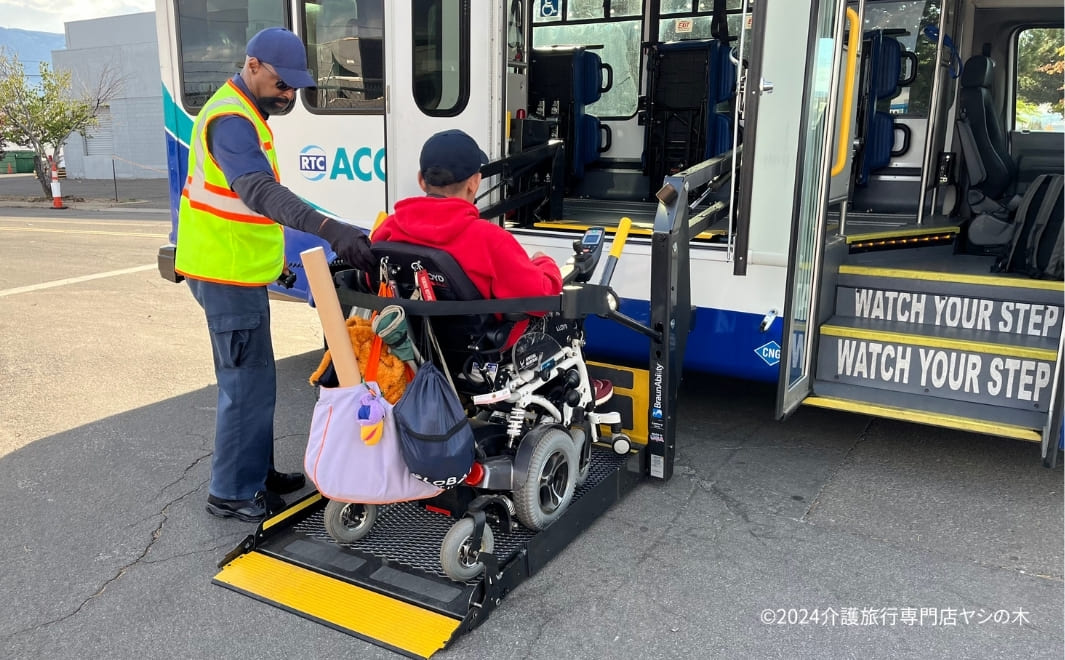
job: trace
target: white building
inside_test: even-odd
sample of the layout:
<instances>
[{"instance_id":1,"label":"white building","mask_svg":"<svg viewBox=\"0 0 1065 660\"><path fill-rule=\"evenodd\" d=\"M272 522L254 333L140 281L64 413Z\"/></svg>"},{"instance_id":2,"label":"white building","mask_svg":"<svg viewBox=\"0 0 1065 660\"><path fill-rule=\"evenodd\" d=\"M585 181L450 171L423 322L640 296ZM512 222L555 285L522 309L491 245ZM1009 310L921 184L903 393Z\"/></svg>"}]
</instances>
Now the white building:
<instances>
[{"instance_id":1,"label":"white building","mask_svg":"<svg viewBox=\"0 0 1065 660\"><path fill-rule=\"evenodd\" d=\"M87 139L75 133L69 138L64 149L67 176L73 178L104 179L117 178L165 178L167 165L159 58L154 12L149 12L65 23L66 49L51 52L54 69L71 72L73 89L76 94L84 88L96 89L103 74L108 71L121 82L119 91L99 114L99 126L91 130Z\"/></svg>"}]
</instances>

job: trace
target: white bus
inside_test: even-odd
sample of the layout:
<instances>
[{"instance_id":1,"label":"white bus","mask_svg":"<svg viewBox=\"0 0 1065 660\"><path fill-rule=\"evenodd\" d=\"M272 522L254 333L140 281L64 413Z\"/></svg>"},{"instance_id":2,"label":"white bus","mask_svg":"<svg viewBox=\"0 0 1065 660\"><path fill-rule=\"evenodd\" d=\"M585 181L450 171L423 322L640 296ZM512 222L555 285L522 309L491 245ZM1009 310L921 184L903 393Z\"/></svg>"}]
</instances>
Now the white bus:
<instances>
[{"instance_id":1,"label":"white bus","mask_svg":"<svg viewBox=\"0 0 1065 660\"><path fill-rule=\"evenodd\" d=\"M626 314L645 323L649 319L651 227L664 204L656 196L667 179L688 186L687 176L709 160L722 175L683 192L685 214L713 222L690 241L693 320L684 369L779 383L778 414L784 416L803 403L1044 443L1043 456L1060 435L1063 283L990 270L996 257L979 254L968 235L969 218L991 209L1008 220L1010 211L993 205L1024 193L1040 174L1062 173L1061 0L157 0L157 13L174 223L185 172L192 119L215 89L241 68L246 40L264 26L283 25L302 35L317 88L302 90L291 114L270 118L285 184L324 212L369 229L378 213L416 193L417 155L425 138L444 128L461 128L476 138L492 159L479 203L488 218L504 223L527 247L564 259L574 238L590 225L614 226L625 215L635 226L613 281ZM646 361L648 340L629 328L593 319L588 324L589 352L608 361ZM289 263L298 269L298 253L319 239L289 231ZM302 276L288 294L307 296Z\"/></svg>"}]
</instances>

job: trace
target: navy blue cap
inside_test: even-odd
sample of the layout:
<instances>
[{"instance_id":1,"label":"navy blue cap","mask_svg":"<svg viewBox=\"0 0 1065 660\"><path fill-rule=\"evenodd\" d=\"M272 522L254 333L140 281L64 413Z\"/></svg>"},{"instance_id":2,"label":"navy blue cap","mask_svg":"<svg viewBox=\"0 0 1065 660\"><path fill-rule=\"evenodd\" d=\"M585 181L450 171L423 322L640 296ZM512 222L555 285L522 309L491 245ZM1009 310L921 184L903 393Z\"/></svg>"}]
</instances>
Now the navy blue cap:
<instances>
[{"instance_id":1,"label":"navy blue cap","mask_svg":"<svg viewBox=\"0 0 1065 660\"><path fill-rule=\"evenodd\" d=\"M286 85L295 88L315 87L316 83L309 73L307 68L306 47L301 39L291 31L280 27L270 27L260 31L251 38L247 44L246 51L247 55L271 66Z\"/></svg>"},{"instance_id":2,"label":"navy blue cap","mask_svg":"<svg viewBox=\"0 0 1065 660\"><path fill-rule=\"evenodd\" d=\"M420 170L427 184L434 186L444 186L463 181L480 171L481 166L489 162L487 155L480 149L473 138L461 130L451 129L434 134L424 143L420 157ZM432 168L437 171L427 175Z\"/></svg>"}]
</instances>

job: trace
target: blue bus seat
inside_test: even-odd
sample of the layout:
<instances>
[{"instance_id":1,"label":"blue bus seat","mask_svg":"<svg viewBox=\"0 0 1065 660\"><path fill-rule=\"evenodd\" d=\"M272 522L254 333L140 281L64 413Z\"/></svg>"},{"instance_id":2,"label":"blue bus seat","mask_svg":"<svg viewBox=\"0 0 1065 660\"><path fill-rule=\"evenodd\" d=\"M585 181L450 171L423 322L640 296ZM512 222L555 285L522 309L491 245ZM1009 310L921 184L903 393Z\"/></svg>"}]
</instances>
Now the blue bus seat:
<instances>
[{"instance_id":1,"label":"blue bus seat","mask_svg":"<svg viewBox=\"0 0 1065 660\"><path fill-rule=\"evenodd\" d=\"M894 145L895 123L891 113L878 109L878 102L894 98L900 91L900 77L904 50L898 39L884 34L883 30L872 30L865 35L868 40L868 63L863 104L864 121L862 125L863 146L859 158L856 183L862 185L867 183L872 172L890 164Z\"/></svg>"},{"instance_id":2,"label":"blue bus seat","mask_svg":"<svg viewBox=\"0 0 1065 660\"><path fill-rule=\"evenodd\" d=\"M587 106L599 100L603 92L609 89L612 77L609 66L604 64L596 52L579 47L534 48L530 64L529 104L534 117L540 110L546 118L556 121L556 136L564 140L568 174L574 180L582 178L587 165L598 159L600 153L610 146L602 144L604 129L598 118L587 113ZM604 73L608 74L604 84Z\"/></svg>"}]
</instances>

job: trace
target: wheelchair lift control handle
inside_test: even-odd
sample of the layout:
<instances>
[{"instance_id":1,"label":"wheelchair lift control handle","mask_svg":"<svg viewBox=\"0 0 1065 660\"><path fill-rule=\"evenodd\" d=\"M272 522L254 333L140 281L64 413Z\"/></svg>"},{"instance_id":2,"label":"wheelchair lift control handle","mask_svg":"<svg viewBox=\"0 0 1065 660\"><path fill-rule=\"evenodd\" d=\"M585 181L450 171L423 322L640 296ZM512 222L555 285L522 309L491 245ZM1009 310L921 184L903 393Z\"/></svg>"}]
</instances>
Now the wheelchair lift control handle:
<instances>
[{"instance_id":1,"label":"wheelchair lift control handle","mask_svg":"<svg viewBox=\"0 0 1065 660\"><path fill-rule=\"evenodd\" d=\"M631 219L627 217L623 217L619 222L604 269L602 277L599 284L603 286L608 286L619 258L624 247L629 232L631 227Z\"/></svg>"}]
</instances>

